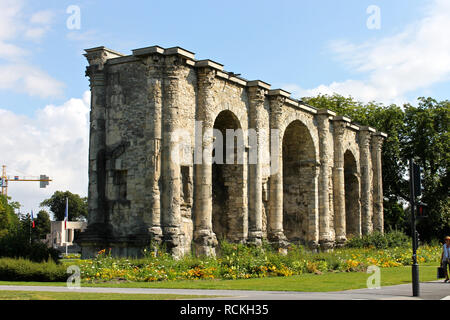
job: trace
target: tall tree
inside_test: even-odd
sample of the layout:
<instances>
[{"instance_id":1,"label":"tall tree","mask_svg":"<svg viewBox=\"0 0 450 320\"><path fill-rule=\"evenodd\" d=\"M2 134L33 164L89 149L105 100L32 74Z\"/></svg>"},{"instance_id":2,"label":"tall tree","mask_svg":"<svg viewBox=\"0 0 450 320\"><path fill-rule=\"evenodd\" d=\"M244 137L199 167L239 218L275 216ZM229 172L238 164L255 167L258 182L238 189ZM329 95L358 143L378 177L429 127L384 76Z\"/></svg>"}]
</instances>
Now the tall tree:
<instances>
[{"instance_id":1,"label":"tall tree","mask_svg":"<svg viewBox=\"0 0 450 320\"><path fill-rule=\"evenodd\" d=\"M51 231L51 223L50 218L48 212L44 210L40 210L37 215L35 219L35 231L39 239L45 239L46 235L50 233Z\"/></svg>"},{"instance_id":2,"label":"tall tree","mask_svg":"<svg viewBox=\"0 0 450 320\"><path fill-rule=\"evenodd\" d=\"M11 230L18 226L19 222L19 219L15 212L16 209L20 208L20 204L17 202L7 201L12 199L3 195L0 195L0 237L7 234Z\"/></svg>"},{"instance_id":3,"label":"tall tree","mask_svg":"<svg viewBox=\"0 0 450 320\"><path fill-rule=\"evenodd\" d=\"M416 162L423 168L423 185L424 189L422 201L428 204L428 218L421 220L418 224L418 230L425 240L437 236L441 238L445 235L450 233L450 194L449 190L450 184L450 135L449 131L450 125L450 101L443 101L439 102L434 99L421 97L419 100L418 108L410 105L405 105L405 132L402 143L405 159L415 158Z\"/></svg>"},{"instance_id":4,"label":"tall tree","mask_svg":"<svg viewBox=\"0 0 450 320\"><path fill-rule=\"evenodd\" d=\"M63 192L61 191L56 191L52 196L52 197L41 202L40 207L49 207L54 216L57 221L61 221L64 220L65 214L66 202L66 198L68 198L68 221L75 221L86 220L88 212L87 207L87 197L81 197L77 194L73 194L68 191Z\"/></svg>"}]
</instances>

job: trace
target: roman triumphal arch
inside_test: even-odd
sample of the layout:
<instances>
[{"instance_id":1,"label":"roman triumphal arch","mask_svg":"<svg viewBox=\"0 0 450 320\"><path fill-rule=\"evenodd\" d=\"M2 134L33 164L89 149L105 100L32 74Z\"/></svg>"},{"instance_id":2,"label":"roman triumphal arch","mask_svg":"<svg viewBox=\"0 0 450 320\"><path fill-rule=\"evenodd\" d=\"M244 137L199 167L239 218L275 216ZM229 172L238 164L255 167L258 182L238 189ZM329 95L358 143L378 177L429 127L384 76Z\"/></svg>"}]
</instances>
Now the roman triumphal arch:
<instances>
[{"instance_id":1,"label":"roman triumphal arch","mask_svg":"<svg viewBox=\"0 0 450 320\"><path fill-rule=\"evenodd\" d=\"M383 211L381 149L385 134L370 127L363 127L329 110L320 110L292 98L289 93L259 80L250 81L223 69L223 65L211 60L196 60L193 53L179 47L167 48L154 46L133 50L130 56L102 47L87 49L85 55L89 63L86 73L90 80L91 95L88 204L89 208L88 228L79 237L83 257L91 257L102 248L110 248L115 256L138 256L151 241L163 242L175 257L194 250L197 255L214 255L220 240L260 244L264 238L283 251L290 243L303 244L315 249L327 249L343 245L348 238L383 230Z\"/></svg>"}]
</instances>

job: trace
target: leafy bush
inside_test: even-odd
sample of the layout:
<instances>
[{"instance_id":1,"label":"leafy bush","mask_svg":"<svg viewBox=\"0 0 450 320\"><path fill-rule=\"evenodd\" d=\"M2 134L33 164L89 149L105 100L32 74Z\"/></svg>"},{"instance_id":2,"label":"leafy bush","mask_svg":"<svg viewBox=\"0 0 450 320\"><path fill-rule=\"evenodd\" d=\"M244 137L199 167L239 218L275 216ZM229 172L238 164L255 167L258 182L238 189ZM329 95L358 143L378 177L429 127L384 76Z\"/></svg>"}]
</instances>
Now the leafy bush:
<instances>
[{"instance_id":1,"label":"leafy bush","mask_svg":"<svg viewBox=\"0 0 450 320\"><path fill-rule=\"evenodd\" d=\"M19 258L23 258L28 259L35 262L39 262L46 261L50 258L55 262L57 262L59 253L58 251L52 248L48 248L44 243L36 241L32 241L30 245L30 240L27 233L19 229L10 232L2 237L0 239L0 257Z\"/></svg>"},{"instance_id":2,"label":"leafy bush","mask_svg":"<svg viewBox=\"0 0 450 320\"><path fill-rule=\"evenodd\" d=\"M49 282L66 281L68 277L65 266L56 263L51 260L47 262L36 263L29 260L24 259L0 258L0 280L5 281L30 281Z\"/></svg>"},{"instance_id":3,"label":"leafy bush","mask_svg":"<svg viewBox=\"0 0 450 320\"><path fill-rule=\"evenodd\" d=\"M345 247L352 248L369 248L371 247L379 249L383 249L397 247L403 247L403 248L411 246L411 241L409 237L403 233L399 231L392 231L387 233L375 232L371 234L360 237L355 237L348 240Z\"/></svg>"}]
</instances>

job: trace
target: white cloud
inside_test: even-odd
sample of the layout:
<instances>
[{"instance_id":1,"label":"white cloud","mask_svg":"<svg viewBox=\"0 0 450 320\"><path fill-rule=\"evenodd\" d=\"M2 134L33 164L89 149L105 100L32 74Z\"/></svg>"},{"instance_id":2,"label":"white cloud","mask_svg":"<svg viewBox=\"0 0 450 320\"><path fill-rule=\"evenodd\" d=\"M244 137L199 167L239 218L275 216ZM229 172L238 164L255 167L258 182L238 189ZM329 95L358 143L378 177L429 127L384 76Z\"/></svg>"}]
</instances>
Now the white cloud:
<instances>
[{"instance_id":1,"label":"white cloud","mask_svg":"<svg viewBox=\"0 0 450 320\"><path fill-rule=\"evenodd\" d=\"M34 41L38 41L42 39L45 35L51 28L51 25L53 21L55 13L51 10L43 10L35 13L31 16L30 21L31 25L27 28L24 35L27 38Z\"/></svg>"},{"instance_id":2,"label":"white cloud","mask_svg":"<svg viewBox=\"0 0 450 320\"><path fill-rule=\"evenodd\" d=\"M64 85L63 83L53 78L43 71L36 67L24 63L20 64L10 64L0 65L0 89L6 89L25 93L31 96L37 96L43 98L54 97L58 97L62 96Z\"/></svg>"},{"instance_id":3,"label":"white cloud","mask_svg":"<svg viewBox=\"0 0 450 320\"><path fill-rule=\"evenodd\" d=\"M21 17L19 17L23 6L23 2L19 0L0 0L0 41L10 39L14 37L17 33L19 28L20 28L20 24L16 24L17 20Z\"/></svg>"},{"instance_id":4,"label":"white cloud","mask_svg":"<svg viewBox=\"0 0 450 320\"><path fill-rule=\"evenodd\" d=\"M35 28L30 28L25 31L25 37L32 40L37 41L41 39L49 29L48 27L37 27Z\"/></svg>"},{"instance_id":5,"label":"white cloud","mask_svg":"<svg viewBox=\"0 0 450 320\"><path fill-rule=\"evenodd\" d=\"M24 56L29 55L27 51L15 45L3 42L0 41L0 58L5 59L9 61L20 61Z\"/></svg>"},{"instance_id":6,"label":"white cloud","mask_svg":"<svg viewBox=\"0 0 450 320\"><path fill-rule=\"evenodd\" d=\"M64 84L50 76L49 74L38 67L30 64L32 53L24 49L24 48L16 42L25 39L35 41L41 40L50 28L54 15L52 11L48 10L44 10L36 12L27 18L23 11L25 5L24 1L10 0L0 0L0 59L4 59L0 66L0 89L12 90L34 96L38 96L43 98L54 97L59 97L62 95Z\"/></svg>"},{"instance_id":7,"label":"white cloud","mask_svg":"<svg viewBox=\"0 0 450 320\"><path fill-rule=\"evenodd\" d=\"M51 10L42 10L35 13L31 16L30 21L31 23L38 24L47 25L53 22L54 17L55 13Z\"/></svg>"},{"instance_id":8,"label":"white cloud","mask_svg":"<svg viewBox=\"0 0 450 320\"><path fill-rule=\"evenodd\" d=\"M433 0L424 11L424 17L415 24L407 26L400 32L391 36L369 42L357 44L342 40L331 43L330 48L337 58L353 71L363 74L366 79L358 80L349 79L341 82L336 82L326 85L321 85L315 88L307 89L294 85L286 85L296 94L302 96L321 93L328 94L335 92L344 95L350 95L360 100L365 101L375 100L387 103L405 101L405 95L419 89L426 89L437 83L450 80L450 1L444 0Z\"/></svg>"},{"instance_id":9,"label":"white cloud","mask_svg":"<svg viewBox=\"0 0 450 320\"><path fill-rule=\"evenodd\" d=\"M86 91L81 99L72 98L60 106L49 105L36 111L34 118L18 115L10 111L0 109L0 125L4 134L0 142L0 150L6 150L2 154L3 164L7 165L7 175L34 176L45 174L54 180L44 189L39 189L39 182L9 182L8 193L15 201L19 201L22 205L22 212L28 212L32 209L36 212L39 208L39 203L43 200L50 197L56 190L68 190L83 196L87 195L88 142L89 128L90 92Z\"/></svg>"}]
</instances>

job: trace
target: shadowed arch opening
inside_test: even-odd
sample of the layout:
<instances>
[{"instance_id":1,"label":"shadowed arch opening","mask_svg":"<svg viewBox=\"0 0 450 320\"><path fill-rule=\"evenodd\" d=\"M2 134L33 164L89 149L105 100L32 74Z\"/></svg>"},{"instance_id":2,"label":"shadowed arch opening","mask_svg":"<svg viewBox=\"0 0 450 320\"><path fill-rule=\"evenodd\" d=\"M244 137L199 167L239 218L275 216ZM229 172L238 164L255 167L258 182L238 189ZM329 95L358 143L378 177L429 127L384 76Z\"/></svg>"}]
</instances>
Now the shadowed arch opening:
<instances>
[{"instance_id":1,"label":"shadowed arch opening","mask_svg":"<svg viewBox=\"0 0 450 320\"><path fill-rule=\"evenodd\" d=\"M345 201L346 233L347 238L351 238L353 236L360 236L360 196L359 177L358 173L356 160L354 156L350 150L347 150L344 155L344 174L345 196Z\"/></svg>"},{"instance_id":2,"label":"shadowed arch opening","mask_svg":"<svg viewBox=\"0 0 450 320\"><path fill-rule=\"evenodd\" d=\"M240 123L235 114L228 110L219 113L215 120L214 126L215 146L213 150L212 179L212 199L213 205L212 220L213 230L218 240L239 241L243 240L244 236L244 231L245 211L246 206L244 194L244 166L242 162L244 150L238 147L238 139L242 137L239 132L242 132ZM230 144L229 138L234 140L233 147L226 149ZM233 130L227 134L227 129ZM230 164L230 156L233 159Z\"/></svg>"},{"instance_id":3,"label":"shadowed arch opening","mask_svg":"<svg viewBox=\"0 0 450 320\"><path fill-rule=\"evenodd\" d=\"M295 243L306 243L308 239L308 214L314 200L314 191L312 186L312 182L314 178L312 167L315 163L315 150L312 138L308 129L302 122L295 120L286 128L283 138L282 148L283 196L283 225L284 233L288 240Z\"/></svg>"}]
</instances>

